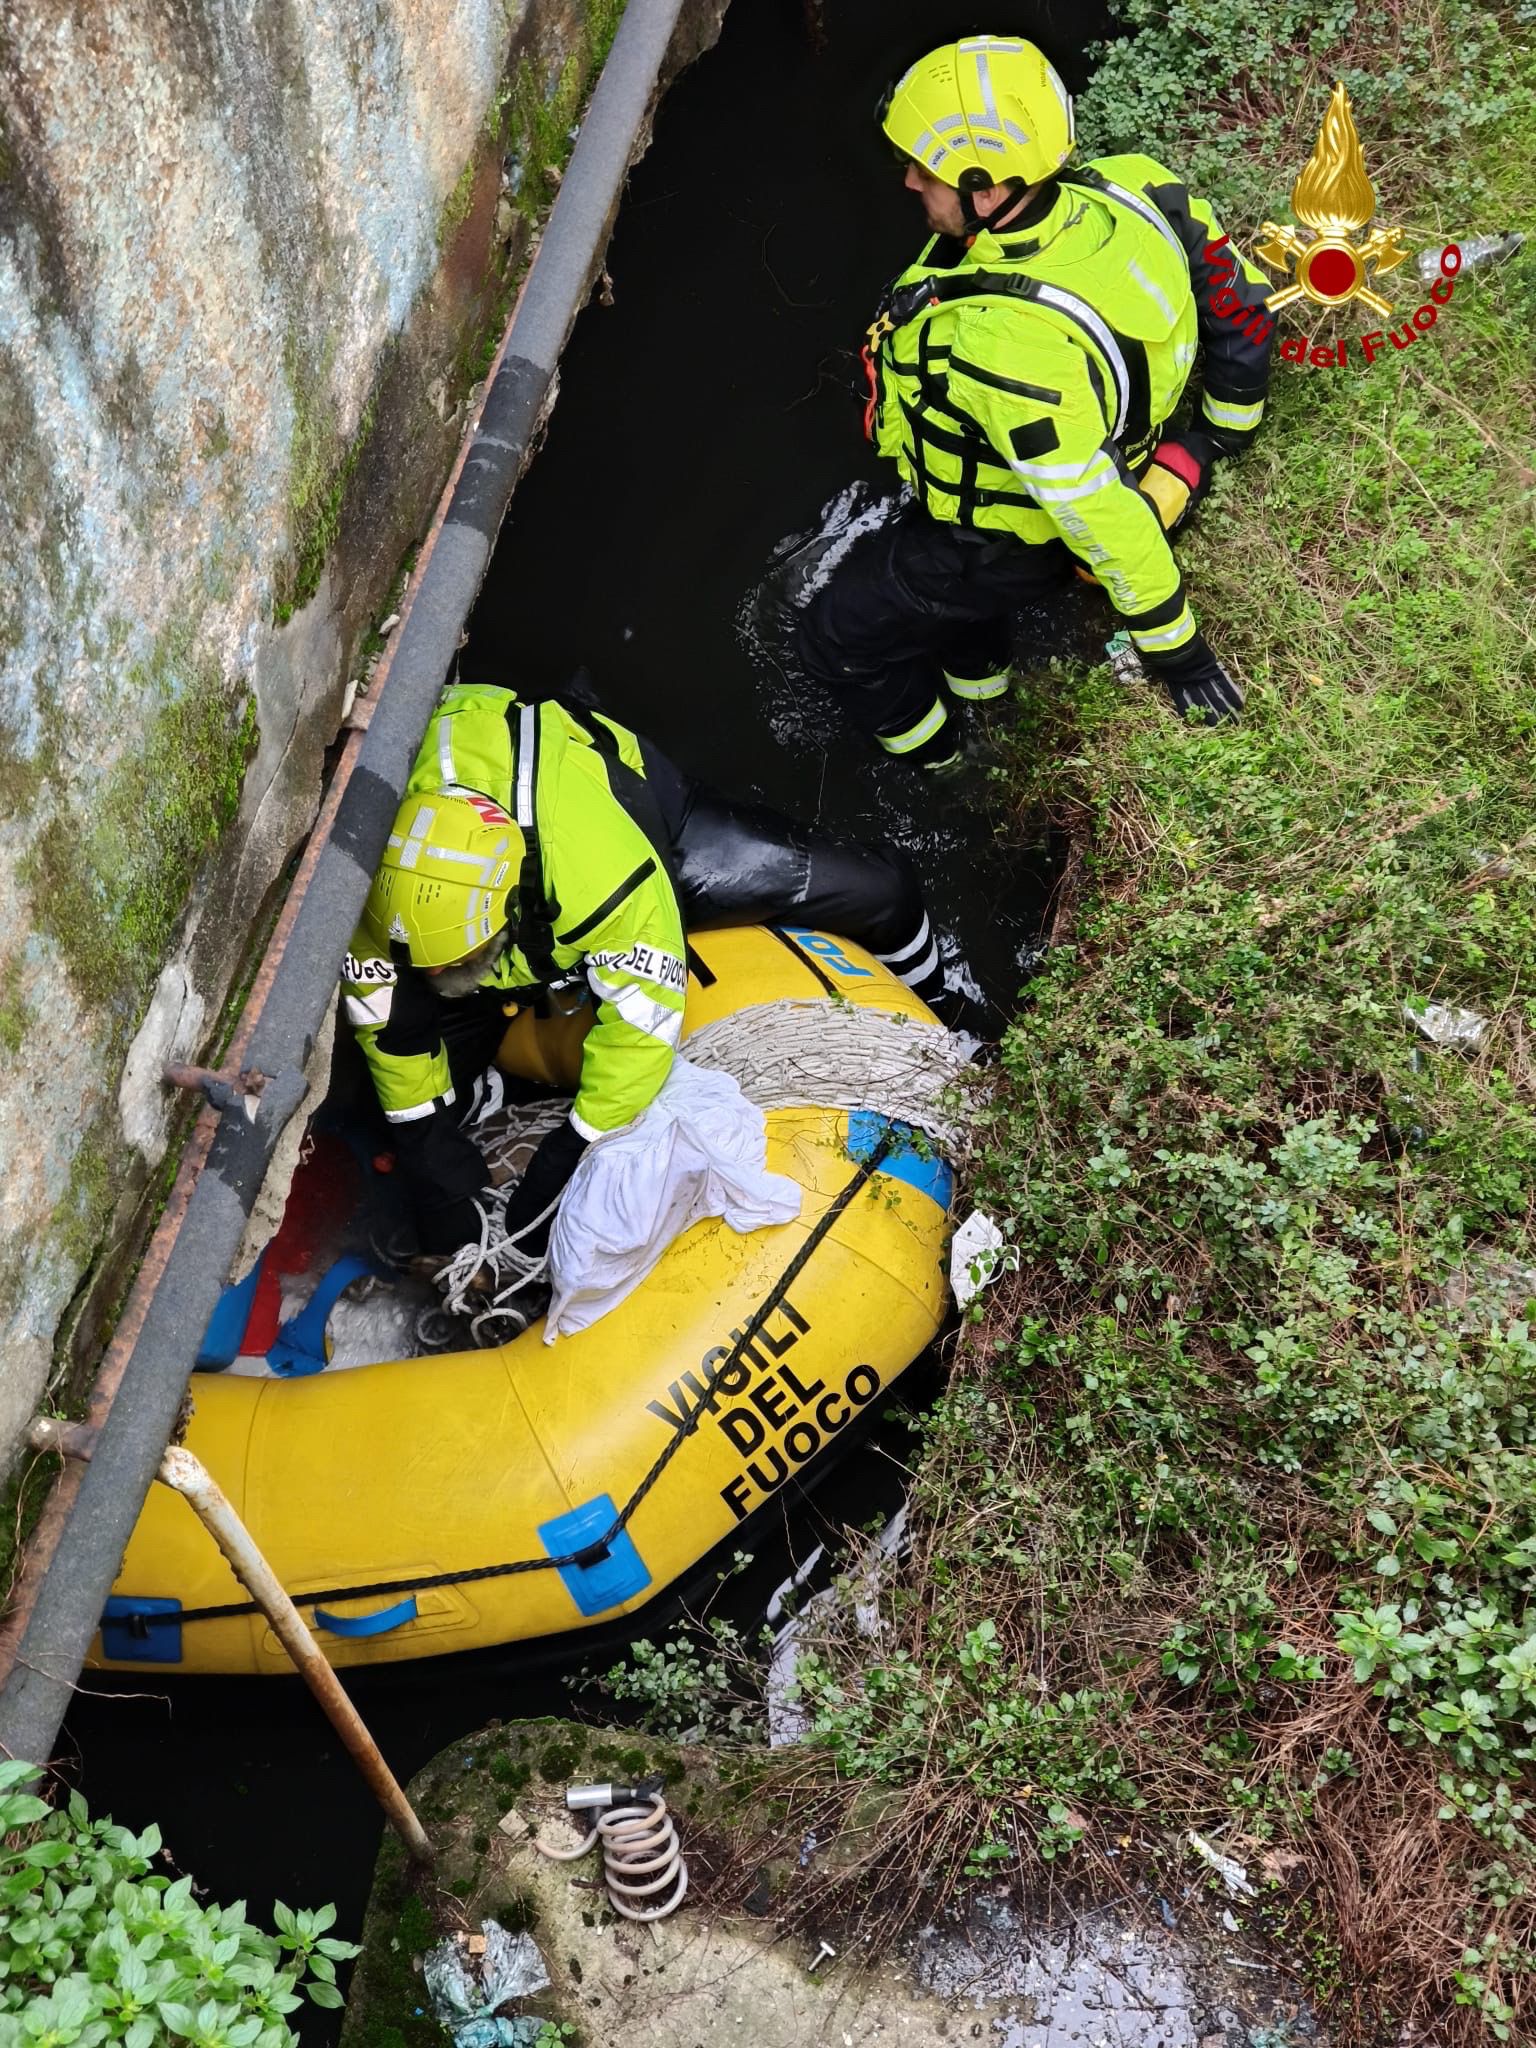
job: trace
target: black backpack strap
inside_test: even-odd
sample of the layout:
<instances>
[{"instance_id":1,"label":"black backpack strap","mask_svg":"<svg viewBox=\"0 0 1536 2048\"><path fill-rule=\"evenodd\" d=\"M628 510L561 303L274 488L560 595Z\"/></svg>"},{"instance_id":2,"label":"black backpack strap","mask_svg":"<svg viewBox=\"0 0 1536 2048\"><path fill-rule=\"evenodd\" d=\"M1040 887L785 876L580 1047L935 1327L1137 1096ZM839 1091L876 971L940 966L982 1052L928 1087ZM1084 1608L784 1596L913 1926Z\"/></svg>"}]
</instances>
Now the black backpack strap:
<instances>
[{"instance_id":1,"label":"black backpack strap","mask_svg":"<svg viewBox=\"0 0 1536 2048\"><path fill-rule=\"evenodd\" d=\"M677 855L665 816L643 768L637 771L623 759L617 735L605 715L558 698L552 700L590 739L593 749L604 762L610 790L617 802L644 835L677 893L678 888Z\"/></svg>"},{"instance_id":2,"label":"black backpack strap","mask_svg":"<svg viewBox=\"0 0 1536 2048\"><path fill-rule=\"evenodd\" d=\"M506 713L512 757L514 815L522 835L524 851L517 886L513 941L538 983L547 984L559 976L554 957L554 926L560 913L558 903L551 901L546 891L538 829L536 796L541 734L540 707L511 700Z\"/></svg>"}]
</instances>

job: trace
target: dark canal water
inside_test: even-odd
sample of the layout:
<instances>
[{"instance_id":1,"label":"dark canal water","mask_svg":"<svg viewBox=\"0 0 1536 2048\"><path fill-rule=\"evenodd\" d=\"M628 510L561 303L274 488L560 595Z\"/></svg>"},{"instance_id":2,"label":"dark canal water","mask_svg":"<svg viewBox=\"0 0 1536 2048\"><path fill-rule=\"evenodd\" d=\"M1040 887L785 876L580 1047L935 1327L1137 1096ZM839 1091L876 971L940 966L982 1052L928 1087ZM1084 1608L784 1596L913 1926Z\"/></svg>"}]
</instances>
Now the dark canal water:
<instances>
[{"instance_id":1,"label":"dark canal water","mask_svg":"<svg viewBox=\"0 0 1536 2048\"><path fill-rule=\"evenodd\" d=\"M720 45L673 88L630 189L610 257L613 305L585 313L567 355L547 444L518 494L473 621L464 676L553 689L586 664L607 706L717 785L839 828L895 839L917 856L937 922L951 931L991 994L1006 1004L1020 983L1044 896L1044 859L1001 849L984 815L941 801L914 776L876 759L821 700L784 673L774 626L751 626L767 565L786 536L815 525L819 507L856 479L883 482L863 446L854 380L858 346L883 284L921 245L917 207L874 137L870 115L883 83L921 48L979 27L1034 35L1075 88L1084 81L1075 51L1104 25L1098 9L1062 3L979 10L938 0L826 0L820 48L809 33L808 0L733 0ZM159 1820L172 1855L218 1898L246 1897L263 1918L274 1894L297 1904L336 1900L344 1933L359 1927L379 1833L375 1809L323 1719L296 1682L153 1679L82 1692L65 1731L92 1805L137 1828ZM499 1652L361 1678L352 1689L402 1779L445 1744L494 1718L566 1709L566 1673ZM725 1609L746 1621L820 1534L814 1510L788 1501L776 1525L751 1532L757 1565L725 1590ZM843 1466L834 1490L839 1519L860 1520L900 1499L904 1431L885 1425L883 1442ZM305 2035L323 2042L331 2023L317 2012ZM1036 622L1042 647L1062 622Z\"/></svg>"}]
</instances>

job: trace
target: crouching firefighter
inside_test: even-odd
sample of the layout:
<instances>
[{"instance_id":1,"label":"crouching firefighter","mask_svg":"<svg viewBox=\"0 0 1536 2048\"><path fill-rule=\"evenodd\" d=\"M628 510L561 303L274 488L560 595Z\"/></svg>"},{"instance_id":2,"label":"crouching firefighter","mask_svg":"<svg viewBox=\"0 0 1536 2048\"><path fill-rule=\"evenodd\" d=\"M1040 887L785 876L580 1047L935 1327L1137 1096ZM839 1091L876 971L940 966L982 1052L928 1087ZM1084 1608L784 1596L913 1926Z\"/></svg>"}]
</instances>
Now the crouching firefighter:
<instances>
[{"instance_id":1,"label":"crouching firefighter","mask_svg":"<svg viewBox=\"0 0 1536 2048\"><path fill-rule=\"evenodd\" d=\"M1148 670L1161 680L1178 712L1219 721L1240 711L1243 696L1197 628L1169 542L1207 488L1213 464L1246 448L1261 421L1273 333L1264 280L1235 253L1210 209L1154 158L1131 153L1068 169L1074 143L1072 102L1055 71L1031 42L983 35L932 50L887 93L879 121L934 232L922 255L891 287L869 334L867 431L879 453L893 461L913 497L895 519L852 550L801 619L800 656L885 750L923 767L946 768L959 759L952 703L1001 697L1009 685L1012 617L1076 567L1102 585ZM1198 352L1203 351L1203 394L1189 429L1168 431Z\"/></svg>"},{"instance_id":2,"label":"crouching firefighter","mask_svg":"<svg viewBox=\"0 0 1536 2048\"><path fill-rule=\"evenodd\" d=\"M450 686L428 727L343 970L344 1000L410 1184L424 1251L446 1255L478 1236L488 1170L466 1127L481 1079L502 1052L511 1012L580 1016L579 1082L568 1120L543 1140L507 1206L505 1230L513 1236L551 1210L589 1143L639 1117L665 1082L680 1040L688 973L685 928L787 921L830 929L867 946L925 999L943 999L939 957L915 881L899 855L805 831L764 807L733 805L684 775L648 742L602 714L552 701L526 705L507 688ZM548 1222L522 1239L524 1250L543 1250Z\"/></svg>"}]
</instances>

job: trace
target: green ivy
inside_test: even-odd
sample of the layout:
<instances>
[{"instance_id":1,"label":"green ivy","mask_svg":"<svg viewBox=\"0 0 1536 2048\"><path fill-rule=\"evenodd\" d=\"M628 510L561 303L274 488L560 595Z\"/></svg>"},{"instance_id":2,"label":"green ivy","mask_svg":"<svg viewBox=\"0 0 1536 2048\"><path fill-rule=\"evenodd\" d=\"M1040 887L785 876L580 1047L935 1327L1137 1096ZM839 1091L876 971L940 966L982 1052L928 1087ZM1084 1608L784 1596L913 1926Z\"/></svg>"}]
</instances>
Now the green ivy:
<instances>
[{"instance_id":1,"label":"green ivy","mask_svg":"<svg viewBox=\"0 0 1536 2048\"><path fill-rule=\"evenodd\" d=\"M200 1906L192 1897L192 1878L150 1875L161 1837L153 1825L138 1836L108 1819L94 1821L78 1792L58 1811L24 1787L38 1776L38 1767L23 1761L0 1762L0 1998L0 2048L92 2048L121 2041L128 2048L183 2041L195 2048L296 2048L298 2037L287 2018L302 2005L301 1989L316 2006L341 2007L335 1965L358 1954L355 1945L329 1937L334 1907L299 1912L275 1903L273 1935L248 1923L243 1904Z\"/></svg>"}]
</instances>

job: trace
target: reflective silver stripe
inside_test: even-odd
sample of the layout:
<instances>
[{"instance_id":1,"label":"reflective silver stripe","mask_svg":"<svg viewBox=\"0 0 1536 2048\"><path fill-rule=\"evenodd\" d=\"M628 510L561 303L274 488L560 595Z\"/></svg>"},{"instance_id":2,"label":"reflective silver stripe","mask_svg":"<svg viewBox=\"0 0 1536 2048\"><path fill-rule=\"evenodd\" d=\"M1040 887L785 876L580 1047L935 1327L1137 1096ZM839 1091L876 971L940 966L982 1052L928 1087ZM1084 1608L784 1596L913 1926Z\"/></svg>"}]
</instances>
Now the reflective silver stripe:
<instances>
[{"instance_id":1,"label":"reflective silver stripe","mask_svg":"<svg viewBox=\"0 0 1536 2048\"><path fill-rule=\"evenodd\" d=\"M1038 288L1038 300L1081 326L1091 337L1108 363L1116 387L1117 415L1111 430L1111 438L1117 438L1125 426L1130 394L1130 376L1124 357L1111 331L1098 313L1083 300L1052 285L1041 283Z\"/></svg>"},{"instance_id":2,"label":"reflective silver stripe","mask_svg":"<svg viewBox=\"0 0 1536 2048\"><path fill-rule=\"evenodd\" d=\"M1102 179L1102 190L1156 229L1180 257L1188 273L1188 256L1175 230L1154 204L1137 196L1107 179Z\"/></svg>"},{"instance_id":3,"label":"reflective silver stripe","mask_svg":"<svg viewBox=\"0 0 1536 2048\"><path fill-rule=\"evenodd\" d=\"M415 869L429 830L435 818L435 810L424 806L417 813L402 849L399 864L402 869Z\"/></svg>"},{"instance_id":4,"label":"reflective silver stripe","mask_svg":"<svg viewBox=\"0 0 1536 2048\"><path fill-rule=\"evenodd\" d=\"M609 1134L602 1129L589 1123L577 1114L573 1107L569 1114L569 1121L578 1134L590 1143Z\"/></svg>"},{"instance_id":5,"label":"reflective silver stripe","mask_svg":"<svg viewBox=\"0 0 1536 2048\"><path fill-rule=\"evenodd\" d=\"M919 930L911 941L893 952L885 953L876 952L874 957L884 965L900 973L900 964L932 944L931 922L925 912Z\"/></svg>"},{"instance_id":6,"label":"reflective silver stripe","mask_svg":"<svg viewBox=\"0 0 1536 2048\"><path fill-rule=\"evenodd\" d=\"M1177 619L1169 627L1148 631L1131 630L1132 639L1138 647L1149 650L1158 650L1173 646L1192 636L1194 629L1194 622L1189 608L1186 603Z\"/></svg>"},{"instance_id":7,"label":"reflective silver stripe","mask_svg":"<svg viewBox=\"0 0 1536 2048\"><path fill-rule=\"evenodd\" d=\"M993 45L990 38L976 40L972 52L974 56L982 102L988 123L994 129L1000 128L1001 122L991 78L987 52Z\"/></svg>"},{"instance_id":8,"label":"reflective silver stripe","mask_svg":"<svg viewBox=\"0 0 1536 2048\"><path fill-rule=\"evenodd\" d=\"M517 822L526 834L534 826L534 795L533 784L535 760L537 707L525 706L520 709L516 799Z\"/></svg>"},{"instance_id":9,"label":"reflective silver stripe","mask_svg":"<svg viewBox=\"0 0 1536 2048\"><path fill-rule=\"evenodd\" d=\"M393 1123L405 1123L421 1120L432 1115L438 1107L451 1105L455 1099L455 1091L451 1087L441 1095L426 1103L405 1109L385 1111L386 1121Z\"/></svg>"},{"instance_id":10,"label":"reflective silver stripe","mask_svg":"<svg viewBox=\"0 0 1536 2048\"><path fill-rule=\"evenodd\" d=\"M912 727L897 735L878 735L879 743L888 753L900 754L912 750L939 731L949 715L942 699L937 699L928 713Z\"/></svg>"},{"instance_id":11,"label":"reflective silver stripe","mask_svg":"<svg viewBox=\"0 0 1536 2048\"><path fill-rule=\"evenodd\" d=\"M1067 503L1093 494L1118 481L1118 474L1113 465L1083 473L1083 479L1074 485L1068 486L1062 485L1046 486L1031 478L1026 480L1030 482L1032 494L1043 504L1051 505Z\"/></svg>"},{"instance_id":12,"label":"reflective silver stripe","mask_svg":"<svg viewBox=\"0 0 1536 2048\"><path fill-rule=\"evenodd\" d=\"M1148 276L1133 259L1127 262L1128 273L1134 277L1145 293L1151 298L1171 324L1176 322L1177 317L1166 295L1153 279Z\"/></svg>"},{"instance_id":13,"label":"reflective silver stripe","mask_svg":"<svg viewBox=\"0 0 1536 2048\"><path fill-rule=\"evenodd\" d=\"M616 984L608 982L595 969L588 967L588 980L595 994L612 1004L622 1020L644 1035L674 1048L680 1040L682 1013L654 1000L633 984Z\"/></svg>"},{"instance_id":14,"label":"reflective silver stripe","mask_svg":"<svg viewBox=\"0 0 1536 2048\"><path fill-rule=\"evenodd\" d=\"M1093 461L1086 462L1045 463L1030 461L1016 460L1011 465L1019 475L1024 477L1081 480L1093 473ZM1109 461L1110 457L1102 449L1098 451L1098 459Z\"/></svg>"},{"instance_id":15,"label":"reflective silver stripe","mask_svg":"<svg viewBox=\"0 0 1536 2048\"><path fill-rule=\"evenodd\" d=\"M946 683L954 695L966 701L988 701L1006 694L1011 680L1011 671L1003 671L984 678L959 678L945 671Z\"/></svg>"},{"instance_id":16,"label":"reflective silver stripe","mask_svg":"<svg viewBox=\"0 0 1536 2048\"><path fill-rule=\"evenodd\" d=\"M903 983L914 988L920 987L933 973L938 967L940 961L936 944L929 948L927 955L914 967L895 970Z\"/></svg>"},{"instance_id":17,"label":"reflective silver stripe","mask_svg":"<svg viewBox=\"0 0 1536 2048\"><path fill-rule=\"evenodd\" d=\"M349 1023L357 1030L381 1027L388 1022L392 1006L393 986L383 986L365 995L346 994L345 1006Z\"/></svg>"},{"instance_id":18,"label":"reflective silver stripe","mask_svg":"<svg viewBox=\"0 0 1536 2048\"><path fill-rule=\"evenodd\" d=\"M454 765L451 734L452 716L448 714L440 719L438 725L438 753L440 778L445 785L453 785L457 780Z\"/></svg>"},{"instance_id":19,"label":"reflective silver stripe","mask_svg":"<svg viewBox=\"0 0 1536 2048\"><path fill-rule=\"evenodd\" d=\"M1203 400L1204 415L1214 423L1239 428L1247 428L1257 424L1262 415L1263 401L1247 404L1239 404L1214 399L1207 393Z\"/></svg>"},{"instance_id":20,"label":"reflective silver stripe","mask_svg":"<svg viewBox=\"0 0 1536 2048\"><path fill-rule=\"evenodd\" d=\"M496 856L505 849L507 842L503 839L490 857L464 850L429 843L424 850L435 860L450 864L465 865L475 869L483 883L489 883L497 866Z\"/></svg>"}]
</instances>

